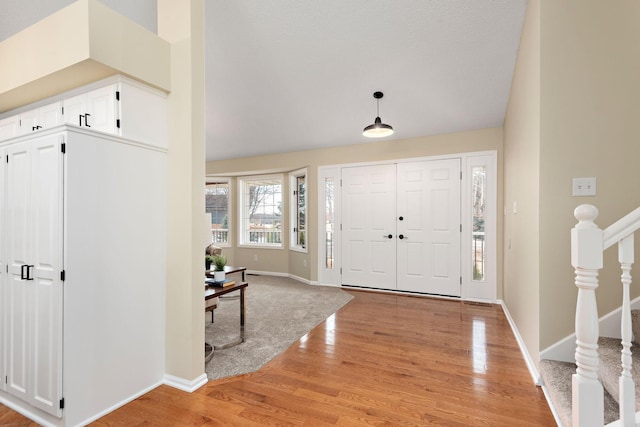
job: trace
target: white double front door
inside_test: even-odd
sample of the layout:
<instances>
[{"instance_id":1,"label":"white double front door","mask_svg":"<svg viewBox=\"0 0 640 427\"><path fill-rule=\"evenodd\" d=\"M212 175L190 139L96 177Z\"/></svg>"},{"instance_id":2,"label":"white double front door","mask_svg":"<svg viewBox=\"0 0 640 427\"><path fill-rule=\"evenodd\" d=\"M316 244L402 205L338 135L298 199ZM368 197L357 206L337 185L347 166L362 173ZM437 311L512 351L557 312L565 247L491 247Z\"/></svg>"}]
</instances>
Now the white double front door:
<instances>
[{"instance_id":1,"label":"white double front door","mask_svg":"<svg viewBox=\"0 0 640 427\"><path fill-rule=\"evenodd\" d=\"M460 264L461 238L460 190L461 186L461 159L450 159L342 168L342 284L374 288L399 290L451 296L461 296L461 268Z\"/></svg>"}]
</instances>

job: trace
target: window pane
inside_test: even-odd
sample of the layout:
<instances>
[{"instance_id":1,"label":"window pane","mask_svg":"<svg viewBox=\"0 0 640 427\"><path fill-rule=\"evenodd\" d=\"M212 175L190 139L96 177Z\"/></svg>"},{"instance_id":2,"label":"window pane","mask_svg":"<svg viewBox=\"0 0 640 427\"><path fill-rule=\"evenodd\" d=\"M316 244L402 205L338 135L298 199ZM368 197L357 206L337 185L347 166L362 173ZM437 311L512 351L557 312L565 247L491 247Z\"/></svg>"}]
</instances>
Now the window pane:
<instances>
[{"instance_id":1,"label":"window pane","mask_svg":"<svg viewBox=\"0 0 640 427\"><path fill-rule=\"evenodd\" d=\"M206 211L211 217L211 223L212 243L216 243L229 244L229 239L228 233L229 227L229 219L228 215L229 211L229 186L228 182L220 182L216 183L207 183L205 191L205 203Z\"/></svg>"},{"instance_id":2,"label":"window pane","mask_svg":"<svg viewBox=\"0 0 640 427\"><path fill-rule=\"evenodd\" d=\"M280 246L282 242L281 236L282 216L282 187L280 178L271 178L269 179L255 179L243 180L243 234L242 243L247 244L259 244Z\"/></svg>"},{"instance_id":3,"label":"window pane","mask_svg":"<svg viewBox=\"0 0 640 427\"><path fill-rule=\"evenodd\" d=\"M306 177L304 175L296 177L296 202L297 207L296 212L296 245L306 249L306 181Z\"/></svg>"},{"instance_id":4,"label":"window pane","mask_svg":"<svg viewBox=\"0 0 640 427\"><path fill-rule=\"evenodd\" d=\"M473 221L472 244L473 280L480 281L485 280L485 260L486 256L485 243L485 231L486 209L485 203L486 181L486 166L477 166L472 168L472 185Z\"/></svg>"},{"instance_id":5,"label":"window pane","mask_svg":"<svg viewBox=\"0 0 640 427\"><path fill-rule=\"evenodd\" d=\"M326 234L325 243L325 269L333 269L334 263L334 252L333 239L335 226L334 191L334 182L333 178L325 178L325 230Z\"/></svg>"}]
</instances>

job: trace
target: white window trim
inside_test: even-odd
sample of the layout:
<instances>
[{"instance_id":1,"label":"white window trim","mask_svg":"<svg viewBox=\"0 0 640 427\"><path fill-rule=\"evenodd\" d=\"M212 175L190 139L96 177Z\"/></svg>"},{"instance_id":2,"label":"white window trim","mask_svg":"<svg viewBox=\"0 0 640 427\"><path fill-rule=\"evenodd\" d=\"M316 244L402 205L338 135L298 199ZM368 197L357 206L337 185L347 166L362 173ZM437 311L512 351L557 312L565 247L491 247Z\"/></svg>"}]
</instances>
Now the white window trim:
<instances>
[{"instance_id":1,"label":"white window trim","mask_svg":"<svg viewBox=\"0 0 640 427\"><path fill-rule=\"evenodd\" d=\"M308 241L309 236L308 229L308 176L307 169L303 168L289 173L289 191L290 195L289 206L290 206L289 213L289 218L288 222L289 226L289 249L292 251L304 253L308 253L309 242ZM297 177L305 176L305 211L307 224L305 232L306 238L306 243L305 247L302 247L297 244L296 234L293 230L297 223L298 206L297 205L297 198L294 193L297 189Z\"/></svg>"},{"instance_id":2,"label":"white window trim","mask_svg":"<svg viewBox=\"0 0 640 427\"><path fill-rule=\"evenodd\" d=\"M232 193L232 187L231 178L227 177L206 177L205 181L205 185L217 183L227 183L228 188L227 217L228 228L227 231L227 243L211 243L214 245L219 247L224 248L232 247L233 237L233 229L234 219L231 208L233 203Z\"/></svg>"},{"instance_id":3,"label":"white window trim","mask_svg":"<svg viewBox=\"0 0 640 427\"><path fill-rule=\"evenodd\" d=\"M285 225L288 221L283 217L282 231L283 235L280 243L276 244L264 243L266 244L254 243L243 243L244 233L244 217L245 213L244 200L245 196L244 191L244 182L250 181L276 179L280 180L281 186L281 196L283 199L282 201L284 204L286 196L284 192L285 190L284 174L269 174L267 175L258 175L242 176L237 178L238 202L238 212L237 216L238 230L237 247L248 248L273 249L280 250L286 249L284 242L286 229Z\"/></svg>"}]
</instances>

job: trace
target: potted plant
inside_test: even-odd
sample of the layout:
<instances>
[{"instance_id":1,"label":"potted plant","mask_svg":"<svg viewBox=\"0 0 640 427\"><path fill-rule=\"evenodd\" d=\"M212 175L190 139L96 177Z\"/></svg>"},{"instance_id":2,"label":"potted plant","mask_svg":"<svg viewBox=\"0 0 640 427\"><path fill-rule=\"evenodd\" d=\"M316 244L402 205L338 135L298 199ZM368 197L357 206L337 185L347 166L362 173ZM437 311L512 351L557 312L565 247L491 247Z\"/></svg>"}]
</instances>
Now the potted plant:
<instances>
[{"instance_id":1,"label":"potted plant","mask_svg":"<svg viewBox=\"0 0 640 427\"><path fill-rule=\"evenodd\" d=\"M206 255L205 258L205 270L207 271L211 269L211 266L214 261L214 256L208 255Z\"/></svg>"},{"instance_id":2,"label":"potted plant","mask_svg":"<svg viewBox=\"0 0 640 427\"><path fill-rule=\"evenodd\" d=\"M225 279L225 273L224 268L227 263L227 258L221 255L213 256L214 274L214 280L217 282L223 282Z\"/></svg>"}]
</instances>

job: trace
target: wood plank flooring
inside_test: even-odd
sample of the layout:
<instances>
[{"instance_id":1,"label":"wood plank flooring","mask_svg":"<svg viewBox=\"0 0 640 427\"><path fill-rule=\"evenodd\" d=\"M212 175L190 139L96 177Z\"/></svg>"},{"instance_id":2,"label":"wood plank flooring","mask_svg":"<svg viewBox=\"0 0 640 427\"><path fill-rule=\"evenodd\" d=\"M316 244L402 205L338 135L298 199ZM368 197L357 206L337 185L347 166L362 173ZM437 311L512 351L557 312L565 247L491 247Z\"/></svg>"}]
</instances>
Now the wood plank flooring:
<instances>
[{"instance_id":1,"label":"wood plank flooring","mask_svg":"<svg viewBox=\"0 0 640 427\"><path fill-rule=\"evenodd\" d=\"M456 301L356 291L350 291L356 298L256 373L211 382L190 394L163 385L95 422L93 426L194 426L213 425L236 426L356 426L360 425L403 426L441 425L450 426L556 426L541 390L534 385L500 306L472 304ZM26 426L32 423L0 405L0 425Z\"/></svg>"}]
</instances>

